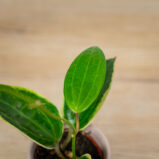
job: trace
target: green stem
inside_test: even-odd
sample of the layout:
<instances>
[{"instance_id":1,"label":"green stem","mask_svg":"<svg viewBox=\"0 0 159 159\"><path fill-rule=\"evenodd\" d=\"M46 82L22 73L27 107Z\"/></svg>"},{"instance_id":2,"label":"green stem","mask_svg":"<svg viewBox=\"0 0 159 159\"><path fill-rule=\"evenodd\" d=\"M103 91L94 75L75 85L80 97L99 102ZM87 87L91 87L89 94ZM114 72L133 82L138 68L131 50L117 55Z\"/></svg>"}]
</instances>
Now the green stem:
<instances>
[{"instance_id":1,"label":"green stem","mask_svg":"<svg viewBox=\"0 0 159 159\"><path fill-rule=\"evenodd\" d=\"M73 133L72 140L72 145L73 159L77 159L76 156L76 136L79 130L79 115L76 113L75 112L76 118L76 130L74 127L69 121L64 118L57 116L52 113L47 109L43 107L38 107L49 116L57 120L61 120L68 125L70 125L68 126L72 129ZM61 151L60 150L59 147L57 150Z\"/></svg>"},{"instance_id":2,"label":"green stem","mask_svg":"<svg viewBox=\"0 0 159 159\"><path fill-rule=\"evenodd\" d=\"M72 130L70 129L68 129L68 134L66 138L61 145L61 148L64 152L65 147L66 148L70 141L72 137Z\"/></svg>"},{"instance_id":3,"label":"green stem","mask_svg":"<svg viewBox=\"0 0 159 159\"><path fill-rule=\"evenodd\" d=\"M61 158L62 159L66 159L60 150L59 143L56 147L56 150L57 156Z\"/></svg>"},{"instance_id":4,"label":"green stem","mask_svg":"<svg viewBox=\"0 0 159 159\"><path fill-rule=\"evenodd\" d=\"M72 141L72 147L73 159L76 159L76 134L73 134Z\"/></svg>"},{"instance_id":5,"label":"green stem","mask_svg":"<svg viewBox=\"0 0 159 159\"><path fill-rule=\"evenodd\" d=\"M76 133L73 134L72 141L72 149L73 155L73 159L76 159L76 137L79 131L79 117L78 113L75 113L76 119Z\"/></svg>"}]
</instances>

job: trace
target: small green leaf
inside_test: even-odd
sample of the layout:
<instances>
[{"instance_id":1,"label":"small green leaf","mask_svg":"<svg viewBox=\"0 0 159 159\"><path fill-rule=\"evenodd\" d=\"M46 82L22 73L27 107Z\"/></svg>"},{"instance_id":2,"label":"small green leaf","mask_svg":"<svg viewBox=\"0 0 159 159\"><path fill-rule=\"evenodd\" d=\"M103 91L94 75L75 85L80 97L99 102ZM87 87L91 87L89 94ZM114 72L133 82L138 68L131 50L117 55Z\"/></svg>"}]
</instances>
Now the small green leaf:
<instances>
[{"instance_id":1,"label":"small green leaf","mask_svg":"<svg viewBox=\"0 0 159 159\"><path fill-rule=\"evenodd\" d=\"M92 159L90 154L86 154L82 156L78 159Z\"/></svg>"},{"instance_id":2,"label":"small green leaf","mask_svg":"<svg viewBox=\"0 0 159 159\"><path fill-rule=\"evenodd\" d=\"M42 111L41 111L40 107L43 107L53 114L59 117L59 113L56 107L50 102L36 93L30 90L24 88L12 86L4 85L0 84L0 116L6 121L18 129L24 134L29 137L37 143L44 147L48 148L52 148L56 146L57 143L60 139L62 135L63 131L63 124L60 120L56 120L52 118Z\"/></svg>"},{"instance_id":3,"label":"small green leaf","mask_svg":"<svg viewBox=\"0 0 159 159\"><path fill-rule=\"evenodd\" d=\"M106 66L105 57L102 51L102 50L97 47L91 47L82 52L73 62L67 72L64 83L64 94L65 100L67 104L71 110L78 113L82 112L88 108L95 100L99 94L101 90L104 83L106 71Z\"/></svg>"},{"instance_id":4,"label":"small green leaf","mask_svg":"<svg viewBox=\"0 0 159 159\"><path fill-rule=\"evenodd\" d=\"M101 107L110 89L111 83L113 77L113 73L114 67L115 58L111 58L113 59L108 59L106 63L107 63L107 71L104 84L102 89L98 97L88 109L81 113L79 113L79 117L80 129L82 129L88 125L93 118L97 113ZM75 117L75 113L67 106L66 102L64 102L63 113L65 118L68 120L75 126L76 121Z\"/></svg>"}]
</instances>

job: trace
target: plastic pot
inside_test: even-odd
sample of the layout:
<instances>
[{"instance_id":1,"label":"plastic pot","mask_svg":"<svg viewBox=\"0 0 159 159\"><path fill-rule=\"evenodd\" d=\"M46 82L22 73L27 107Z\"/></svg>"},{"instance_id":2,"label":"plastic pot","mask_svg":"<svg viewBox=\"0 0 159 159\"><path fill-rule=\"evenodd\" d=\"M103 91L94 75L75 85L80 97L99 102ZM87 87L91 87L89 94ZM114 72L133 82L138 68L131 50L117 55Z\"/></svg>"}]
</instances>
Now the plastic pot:
<instances>
[{"instance_id":1,"label":"plastic pot","mask_svg":"<svg viewBox=\"0 0 159 159\"><path fill-rule=\"evenodd\" d=\"M85 133L89 134L89 135L96 143L100 148L103 153L103 159L111 159L111 152L109 143L107 139L99 128L98 128L94 125L92 124L85 129L84 130ZM34 154L36 146L36 144L35 143L31 143L30 146L28 154L27 159L34 159Z\"/></svg>"}]
</instances>

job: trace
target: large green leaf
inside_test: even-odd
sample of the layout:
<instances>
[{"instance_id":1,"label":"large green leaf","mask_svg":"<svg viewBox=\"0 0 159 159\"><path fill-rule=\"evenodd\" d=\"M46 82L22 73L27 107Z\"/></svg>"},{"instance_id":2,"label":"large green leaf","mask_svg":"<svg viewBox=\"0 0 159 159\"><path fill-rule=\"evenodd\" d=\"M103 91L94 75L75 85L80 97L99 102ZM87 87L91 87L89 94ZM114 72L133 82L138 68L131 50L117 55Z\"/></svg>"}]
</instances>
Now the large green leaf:
<instances>
[{"instance_id":1,"label":"large green leaf","mask_svg":"<svg viewBox=\"0 0 159 159\"><path fill-rule=\"evenodd\" d=\"M56 120L52 118L42 111L41 111L40 107L43 107L50 112L58 117L59 117L59 113L56 107L50 102L36 93L30 90L23 88L12 86L4 85L0 84L0 116L6 121L18 129L27 136L29 137L37 143L47 148L51 148L55 147L57 143L60 139L62 135L63 131L63 124L60 120Z\"/></svg>"},{"instance_id":2,"label":"large green leaf","mask_svg":"<svg viewBox=\"0 0 159 159\"><path fill-rule=\"evenodd\" d=\"M64 94L65 100L67 104L71 110L78 113L82 112L88 108L95 100L99 94L101 90L104 83L106 71L106 68L105 57L102 51L102 50L97 47L91 47L82 52L73 62L67 72L64 83Z\"/></svg>"},{"instance_id":3,"label":"large green leaf","mask_svg":"<svg viewBox=\"0 0 159 159\"><path fill-rule=\"evenodd\" d=\"M88 109L81 113L79 113L79 115L80 129L81 129L88 125L89 123L99 110L100 109L102 104L106 97L110 89L112 79L113 75L113 71L114 67L115 58L111 58L113 59L108 59L106 63L107 63L107 71L104 84L102 89L99 95L95 101L93 103ZM63 112L64 118L66 118L68 120L75 126L76 121L75 114L67 105L65 101L64 103Z\"/></svg>"},{"instance_id":4,"label":"large green leaf","mask_svg":"<svg viewBox=\"0 0 159 159\"><path fill-rule=\"evenodd\" d=\"M79 158L80 159L91 159L91 155L90 154L86 154L84 155Z\"/></svg>"}]
</instances>

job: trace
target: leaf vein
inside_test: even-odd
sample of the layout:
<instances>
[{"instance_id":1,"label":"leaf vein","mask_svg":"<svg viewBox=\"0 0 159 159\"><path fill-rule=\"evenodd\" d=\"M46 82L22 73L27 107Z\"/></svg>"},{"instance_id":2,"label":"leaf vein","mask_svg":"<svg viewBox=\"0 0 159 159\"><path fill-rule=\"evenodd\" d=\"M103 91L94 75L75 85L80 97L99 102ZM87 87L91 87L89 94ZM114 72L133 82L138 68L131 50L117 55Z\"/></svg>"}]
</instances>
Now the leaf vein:
<instances>
[{"instance_id":1,"label":"leaf vein","mask_svg":"<svg viewBox=\"0 0 159 159\"><path fill-rule=\"evenodd\" d=\"M44 129L38 124L36 123L32 120L29 119L31 118L29 118L23 113L19 111L13 107L8 103L7 104L4 100L0 99L0 103L1 101L2 103L7 105L18 113L29 121L34 125L38 127L44 132L50 136L52 139L53 136Z\"/></svg>"}]
</instances>

